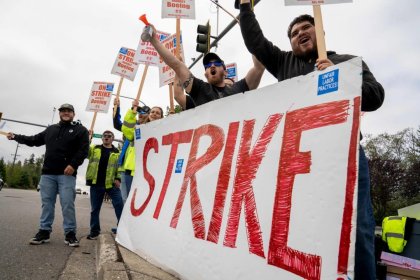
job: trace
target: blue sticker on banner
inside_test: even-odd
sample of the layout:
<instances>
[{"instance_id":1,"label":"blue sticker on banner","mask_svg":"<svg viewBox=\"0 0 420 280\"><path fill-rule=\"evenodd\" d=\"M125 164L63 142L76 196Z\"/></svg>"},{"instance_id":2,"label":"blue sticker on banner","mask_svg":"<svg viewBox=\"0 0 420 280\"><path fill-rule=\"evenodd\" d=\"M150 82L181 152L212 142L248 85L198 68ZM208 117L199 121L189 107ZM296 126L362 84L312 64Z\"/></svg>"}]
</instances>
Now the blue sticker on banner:
<instances>
[{"instance_id":1,"label":"blue sticker on banner","mask_svg":"<svg viewBox=\"0 0 420 280\"><path fill-rule=\"evenodd\" d=\"M128 51L128 49L123 47L120 48L120 53L126 55Z\"/></svg>"},{"instance_id":2,"label":"blue sticker on banner","mask_svg":"<svg viewBox=\"0 0 420 280\"><path fill-rule=\"evenodd\" d=\"M107 84L106 89L106 91L113 91L114 84Z\"/></svg>"},{"instance_id":3,"label":"blue sticker on banner","mask_svg":"<svg viewBox=\"0 0 420 280\"><path fill-rule=\"evenodd\" d=\"M175 173L181 173L182 171L182 170L184 159L178 159L176 163Z\"/></svg>"},{"instance_id":4,"label":"blue sticker on banner","mask_svg":"<svg viewBox=\"0 0 420 280\"><path fill-rule=\"evenodd\" d=\"M336 91L338 91L338 89L339 69L338 69L319 75L318 84L318 94L316 95L321 95Z\"/></svg>"},{"instance_id":5,"label":"blue sticker on banner","mask_svg":"<svg viewBox=\"0 0 420 280\"><path fill-rule=\"evenodd\" d=\"M141 133L140 128L136 128L135 131L136 140L142 139L141 138Z\"/></svg>"}]
</instances>

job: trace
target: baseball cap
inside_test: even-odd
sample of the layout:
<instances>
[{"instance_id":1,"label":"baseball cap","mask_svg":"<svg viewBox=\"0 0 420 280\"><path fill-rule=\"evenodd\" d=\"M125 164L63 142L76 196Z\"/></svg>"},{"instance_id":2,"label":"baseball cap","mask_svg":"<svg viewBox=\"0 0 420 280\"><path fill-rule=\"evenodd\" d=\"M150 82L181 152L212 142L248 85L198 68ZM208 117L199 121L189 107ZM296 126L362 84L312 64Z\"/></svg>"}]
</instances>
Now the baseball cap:
<instances>
[{"instance_id":1,"label":"baseball cap","mask_svg":"<svg viewBox=\"0 0 420 280\"><path fill-rule=\"evenodd\" d=\"M61 111L65 109L66 109L70 110L74 112L74 108L71 104L65 103L66 104L62 104L58 110Z\"/></svg>"},{"instance_id":2,"label":"baseball cap","mask_svg":"<svg viewBox=\"0 0 420 280\"><path fill-rule=\"evenodd\" d=\"M209 62L213 60L214 61L218 61L223 63L224 65L224 61L221 59L220 58L217 54L209 52L209 53L206 54L203 59L203 64L204 66L208 64L209 64Z\"/></svg>"}]
</instances>

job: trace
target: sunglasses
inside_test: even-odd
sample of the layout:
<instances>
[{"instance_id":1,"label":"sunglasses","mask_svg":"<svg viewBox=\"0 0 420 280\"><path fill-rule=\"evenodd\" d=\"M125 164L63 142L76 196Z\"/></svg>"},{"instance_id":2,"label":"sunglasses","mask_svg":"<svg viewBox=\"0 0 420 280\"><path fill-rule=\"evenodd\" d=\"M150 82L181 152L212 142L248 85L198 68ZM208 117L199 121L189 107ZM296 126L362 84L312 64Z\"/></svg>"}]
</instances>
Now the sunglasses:
<instances>
[{"instance_id":1,"label":"sunglasses","mask_svg":"<svg viewBox=\"0 0 420 280\"><path fill-rule=\"evenodd\" d=\"M114 136L110 135L104 135L101 137L106 138L111 138Z\"/></svg>"},{"instance_id":2,"label":"sunglasses","mask_svg":"<svg viewBox=\"0 0 420 280\"><path fill-rule=\"evenodd\" d=\"M212 66L213 65L217 67L224 66L224 63L219 61L211 61L213 62L209 62L209 63L204 65L205 69L206 69Z\"/></svg>"}]
</instances>

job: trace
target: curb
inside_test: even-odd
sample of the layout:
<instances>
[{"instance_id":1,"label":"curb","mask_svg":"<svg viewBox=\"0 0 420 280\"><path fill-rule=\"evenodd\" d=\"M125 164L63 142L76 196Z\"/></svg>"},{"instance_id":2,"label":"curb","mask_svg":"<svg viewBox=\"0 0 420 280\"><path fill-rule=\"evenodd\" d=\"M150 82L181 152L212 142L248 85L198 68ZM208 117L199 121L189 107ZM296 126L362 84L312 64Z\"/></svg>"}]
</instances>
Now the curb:
<instances>
[{"instance_id":1,"label":"curb","mask_svg":"<svg viewBox=\"0 0 420 280\"><path fill-rule=\"evenodd\" d=\"M115 280L113 279L128 280L177 280L180 278L177 278L165 271L151 264L136 254L117 244L114 239L114 235L110 233L104 233L99 235L97 246L96 261L97 279L102 280Z\"/></svg>"},{"instance_id":2,"label":"curb","mask_svg":"<svg viewBox=\"0 0 420 280\"><path fill-rule=\"evenodd\" d=\"M96 261L97 277L98 280L111 280L115 279L128 280L129 278L126 271L124 264L118 254L117 247L115 243L114 239L110 233L99 234L96 256L97 255Z\"/></svg>"}]
</instances>

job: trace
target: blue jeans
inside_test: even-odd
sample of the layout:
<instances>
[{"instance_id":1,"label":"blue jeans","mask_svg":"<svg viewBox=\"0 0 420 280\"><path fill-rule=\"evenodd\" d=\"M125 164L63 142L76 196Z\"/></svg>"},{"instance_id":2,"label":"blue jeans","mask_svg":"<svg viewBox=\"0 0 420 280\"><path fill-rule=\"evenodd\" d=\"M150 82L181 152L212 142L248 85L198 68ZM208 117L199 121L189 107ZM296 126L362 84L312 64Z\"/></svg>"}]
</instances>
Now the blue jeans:
<instances>
[{"instance_id":1,"label":"blue jeans","mask_svg":"<svg viewBox=\"0 0 420 280\"><path fill-rule=\"evenodd\" d=\"M75 207L74 203L76 195L75 185L76 187L76 179L74 176L60 175L41 175L40 182L39 181L42 206L42 211L40 219L40 229L45 230L52 231L52 225L54 221L56 197L59 195L63 218L63 225L64 233L66 234L71 231L76 233L77 227L76 222Z\"/></svg>"},{"instance_id":2,"label":"blue jeans","mask_svg":"<svg viewBox=\"0 0 420 280\"><path fill-rule=\"evenodd\" d=\"M130 192L133 179L133 175L132 177L130 172L130 174L125 173L124 175L125 181L126 196L126 200L128 197Z\"/></svg>"},{"instance_id":3,"label":"blue jeans","mask_svg":"<svg viewBox=\"0 0 420 280\"><path fill-rule=\"evenodd\" d=\"M127 198L127 194L125 180L125 176L124 172L119 173L121 174L121 178L120 189L123 201L124 205L125 203Z\"/></svg>"},{"instance_id":4,"label":"blue jeans","mask_svg":"<svg viewBox=\"0 0 420 280\"><path fill-rule=\"evenodd\" d=\"M370 182L368 162L362 147L359 148L359 166L358 189L357 224L355 252L355 279L358 280L376 280L376 268L374 250L374 235L375 223L374 219L370 193Z\"/></svg>"},{"instance_id":5,"label":"blue jeans","mask_svg":"<svg viewBox=\"0 0 420 280\"><path fill-rule=\"evenodd\" d=\"M114 187L107 189L103 186L94 185L90 187L91 214L90 223L90 230L92 234L99 234L101 230L100 225L100 212L104 197L106 191L111 198L117 220L119 222L122 212L124 204L122 198L120 188Z\"/></svg>"}]
</instances>

